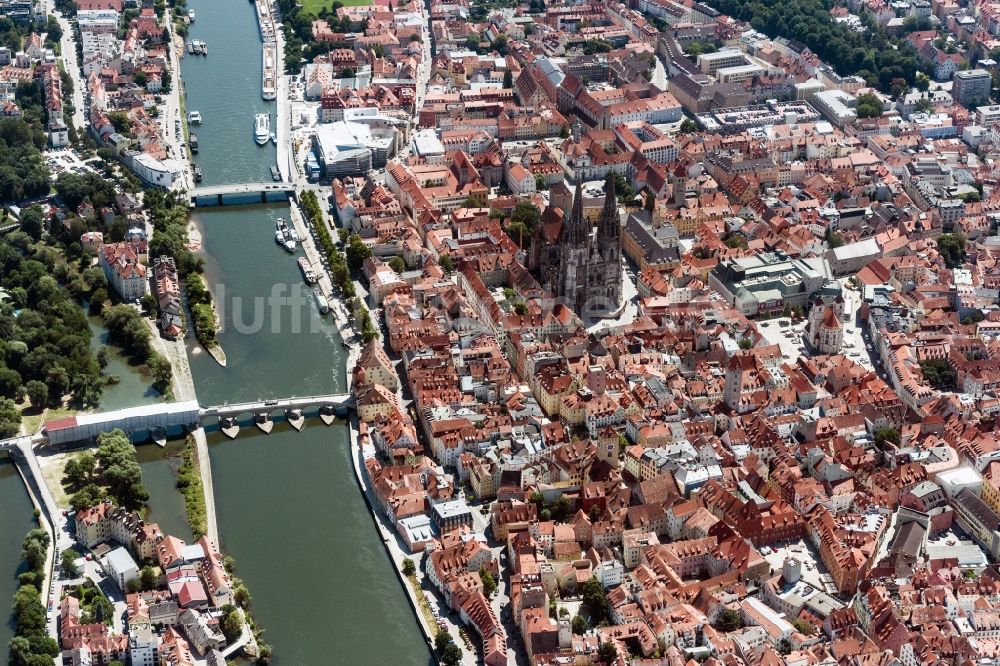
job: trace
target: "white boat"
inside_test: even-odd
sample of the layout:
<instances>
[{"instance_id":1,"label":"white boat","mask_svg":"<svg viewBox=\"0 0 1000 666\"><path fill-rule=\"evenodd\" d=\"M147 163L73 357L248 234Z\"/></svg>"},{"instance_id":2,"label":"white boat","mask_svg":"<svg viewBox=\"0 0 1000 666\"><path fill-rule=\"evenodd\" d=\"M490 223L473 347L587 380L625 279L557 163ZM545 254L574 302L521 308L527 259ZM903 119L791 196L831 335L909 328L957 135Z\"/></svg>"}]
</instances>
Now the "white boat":
<instances>
[{"instance_id":1,"label":"white boat","mask_svg":"<svg viewBox=\"0 0 1000 666\"><path fill-rule=\"evenodd\" d=\"M328 301L322 293L319 288L314 288L314 292L317 305L321 314L325 314L329 312L330 309Z\"/></svg>"},{"instance_id":2,"label":"white boat","mask_svg":"<svg viewBox=\"0 0 1000 666\"><path fill-rule=\"evenodd\" d=\"M199 111L192 111L188 113L188 124L202 124L202 117Z\"/></svg>"},{"instance_id":3,"label":"white boat","mask_svg":"<svg viewBox=\"0 0 1000 666\"><path fill-rule=\"evenodd\" d=\"M255 115L254 132L254 136L255 140L258 145L264 145L270 140L270 118L268 113L260 113Z\"/></svg>"},{"instance_id":4,"label":"white boat","mask_svg":"<svg viewBox=\"0 0 1000 666\"><path fill-rule=\"evenodd\" d=\"M193 22L195 21L196 15L195 10L192 9L188 11L188 17L189 21Z\"/></svg>"},{"instance_id":5,"label":"white boat","mask_svg":"<svg viewBox=\"0 0 1000 666\"><path fill-rule=\"evenodd\" d=\"M275 239L278 244L283 246L288 252L294 252L297 244L295 239L293 238L292 233L283 217L276 220L276 230Z\"/></svg>"}]
</instances>

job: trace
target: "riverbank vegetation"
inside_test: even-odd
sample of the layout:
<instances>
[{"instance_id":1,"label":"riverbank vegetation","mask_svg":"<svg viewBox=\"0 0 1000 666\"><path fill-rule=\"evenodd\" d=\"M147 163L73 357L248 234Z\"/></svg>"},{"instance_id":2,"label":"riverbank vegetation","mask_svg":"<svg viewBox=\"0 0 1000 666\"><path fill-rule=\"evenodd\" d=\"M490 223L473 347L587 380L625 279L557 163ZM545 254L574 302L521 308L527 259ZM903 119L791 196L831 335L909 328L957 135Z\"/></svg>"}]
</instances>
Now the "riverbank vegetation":
<instances>
[{"instance_id":1,"label":"riverbank vegetation","mask_svg":"<svg viewBox=\"0 0 1000 666\"><path fill-rule=\"evenodd\" d=\"M207 533L207 512L203 484L197 459L196 443L192 435L188 435L182 457L182 463L178 470L176 486L183 496L185 501L186 513L188 523L195 539L199 539Z\"/></svg>"},{"instance_id":2,"label":"riverbank vegetation","mask_svg":"<svg viewBox=\"0 0 1000 666\"><path fill-rule=\"evenodd\" d=\"M149 249L150 258L165 255L173 257L187 292L191 324L199 343L211 352L217 351L221 355L217 334L219 323L211 295L201 276L204 264L203 260L190 249L188 232L189 208L184 198L172 192L166 193L158 189L148 189L144 196L144 204L152 222L154 230Z\"/></svg>"},{"instance_id":3,"label":"riverbank vegetation","mask_svg":"<svg viewBox=\"0 0 1000 666\"><path fill-rule=\"evenodd\" d=\"M152 332L140 313L133 306L122 304L103 310L104 322L109 332L109 340L124 350L134 362L144 364L145 370L153 379L155 390L169 397L171 390L172 366L168 360L152 348Z\"/></svg>"},{"instance_id":4,"label":"riverbank vegetation","mask_svg":"<svg viewBox=\"0 0 1000 666\"><path fill-rule=\"evenodd\" d=\"M208 349L218 346L218 320L210 294L199 274L189 274L186 281L188 300L193 325L196 337L201 344Z\"/></svg>"},{"instance_id":5,"label":"riverbank vegetation","mask_svg":"<svg viewBox=\"0 0 1000 666\"><path fill-rule=\"evenodd\" d=\"M143 484L141 469L137 461L135 449L128 437L121 429L99 434L96 455L85 452L74 457L65 465L62 482L67 491L73 493L69 503L75 511L94 506L109 496L116 504L130 510L137 510L143 507L150 497Z\"/></svg>"},{"instance_id":6,"label":"riverbank vegetation","mask_svg":"<svg viewBox=\"0 0 1000 666\"><path fill-rule=\"evenodd\" d=\"M235 603L243 612L243 619L249 626L257 646L257 652L256 656L247 653L259 666L265 666L271 662L272 648L263 641L263 631L257 624L251 610L252 599L244 582L235 572L235 560L229 555L225 555L223 561L224 567L231 578L231 587Z\"/></svg>"},{"instance_id":7,"label":"riverbank vegetation","mask_svg":"<svg viewBox=\"0 0 1000 666\"><path fill-rule=\"evenodd\" d=\"M8 663L14 666L32 666L51 665L54 658L59 655L59 646L47 633L46 610L42 602L40 593L45 579L44 567L51 540L47 531L39 527L28 532L22 544L22 559L28 569L19 575L20 586L15 593L13 601L13 617L15 636L8 643Z\"/></svg>"},{"instance_id":8,"label":"riverbank vegetation","mask_svg":"<svg viewBox=\"0 0 1000 666\"><path fill-rule=\"evenodd\" d=\"M445 666L458 666L462 661L463 654L461 649L454 641L450 633L440 628L435 636L434 643L436 653L441 664Z\"/></svg>"}]
</instances>

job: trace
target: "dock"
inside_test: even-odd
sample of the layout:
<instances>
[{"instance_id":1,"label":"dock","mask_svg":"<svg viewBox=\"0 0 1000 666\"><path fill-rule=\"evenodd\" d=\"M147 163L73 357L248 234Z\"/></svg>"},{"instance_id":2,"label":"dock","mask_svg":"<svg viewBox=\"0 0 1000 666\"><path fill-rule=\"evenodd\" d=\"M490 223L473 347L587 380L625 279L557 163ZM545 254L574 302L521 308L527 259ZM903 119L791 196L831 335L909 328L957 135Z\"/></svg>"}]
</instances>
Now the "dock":
<instances>
[{"instance_id":1,"label":"dock","mask_svg":"<svg viewBox=\"0 0 1000 666\"><path fill-rule=\"evenodd\" d=\"M278 57L277 38L270 0L256 0L255 5L260 33L263 45L262 52L262 98L269 101L277 98Z\"/></svg>"}]
</instances>

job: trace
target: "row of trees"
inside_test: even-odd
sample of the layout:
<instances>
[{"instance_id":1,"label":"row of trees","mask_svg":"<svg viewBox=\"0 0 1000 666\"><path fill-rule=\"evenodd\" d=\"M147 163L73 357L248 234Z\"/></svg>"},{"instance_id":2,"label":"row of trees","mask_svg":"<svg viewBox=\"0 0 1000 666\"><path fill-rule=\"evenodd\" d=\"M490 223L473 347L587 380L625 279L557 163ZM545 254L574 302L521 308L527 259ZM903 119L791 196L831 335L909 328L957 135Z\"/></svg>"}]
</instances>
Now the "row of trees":
<instances>
[{"instance_id":1,"label":"row of trees","mask_svg":"<svg viewBox=\"0 0 1000 666\"><path fill-rule=\"evenodd\" d=\"M187 438L183 456L183 461L178 470L176 485L184 497L185 501L187 520L196 540L207 533L207 511L200 472L196 459L195 440L190 434Z\"/></svg>"},{"instance_id":2,"label":"row of trees","mask_svg":"<svg viewBox=\"0 0 1000 666\"><path fill-rule=\"evenodd\" d=\"M440 628L435 636L435 651L441 663L445 666L457 666L461 663L463 654L461 649L454 641L449 632Z\"/></svg>"},{"instance_id":3,"label":"row of trees","mask_svg":"<svg viewBox=\"0 0 1000 666\"><path fill-rule=\"evenodd\" d=\"M889 91L895 79L902 79L908 84L913 84L920 64L919 56L908 42L892 38L868 16L864 16L865 32L856 32L832 19L829 9L829 3L824 0L802 0L792 3L770 3L759 0L709 0L709 4L718 10L735 18L749 22L753 28L772 36L793 39L803 44L843 75L858 75L883 91Z\"/></svg>"},{"instance_id":4,"label":"row of trees","mask_svg":"<svg viewBox=\"0 0 1000 666\"><path fill-rule=\"evenodd\" d=\"M23 541L21 556L27 570L19 575L19 587L14 596L13 605L13 618L15 626L15 637L8 642L8 663L14 666L50 666L59 653L59 645L47 634L46 611L39 595L45 579L44 568L50 542L49 532L39 527L28 532Z\"/></svg>"},{"instance_id":5,"label":"row of trees","mask_svg":"<svg viewBox=\"0 0 1000 666\"><path fill-rule=\"evenodd\" d=\"M315 193L308 190L302 194L300 201L306 220L314 231L319 244L327 260L332 281L340 288L343 298L352 305L352 309L358 318L363 340L367 342L378 336L367 309L361 308L356 298L356 292L351 275L351 270L359 270L365 259L371 256L371 250L356 234L348 235L342 231L341 238L346 244L346 252L340 252L327 228L319 201Z\"/></svg>"}]
</instances>

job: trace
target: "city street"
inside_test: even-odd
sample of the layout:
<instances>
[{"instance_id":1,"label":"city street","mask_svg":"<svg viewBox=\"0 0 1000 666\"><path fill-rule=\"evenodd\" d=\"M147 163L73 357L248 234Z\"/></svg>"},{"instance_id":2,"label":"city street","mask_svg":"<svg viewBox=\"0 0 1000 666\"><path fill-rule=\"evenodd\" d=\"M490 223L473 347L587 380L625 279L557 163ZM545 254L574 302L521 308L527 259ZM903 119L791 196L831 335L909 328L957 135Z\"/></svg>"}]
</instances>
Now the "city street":
<instances>
[{"instance_id":1,"label":"city street","mask_svg":"<svg viewBox=\"0 0 1000 666\"><path fill-rule=\"evenodd\" d=\"M56 17L62 32L60 43L60 48L65 70L70 73L73 83L73 90L72 99L74 112L71 122L79 133L85 131L87 124L84 97L85 87L77 57L74 27L59 11L49 10Z\"/></svg>"}]
</instances>

